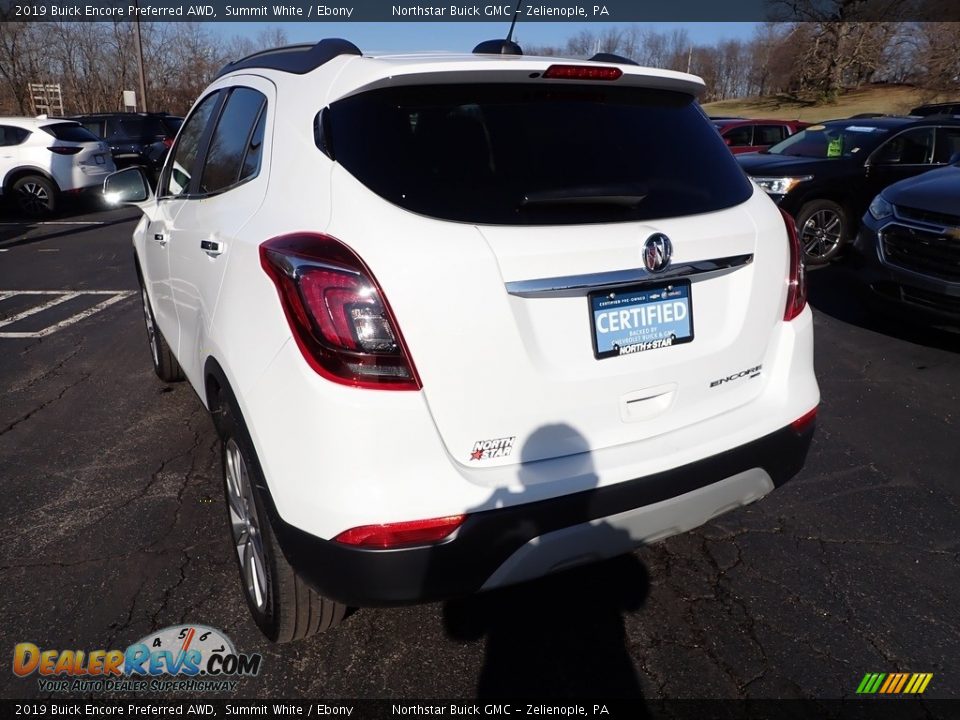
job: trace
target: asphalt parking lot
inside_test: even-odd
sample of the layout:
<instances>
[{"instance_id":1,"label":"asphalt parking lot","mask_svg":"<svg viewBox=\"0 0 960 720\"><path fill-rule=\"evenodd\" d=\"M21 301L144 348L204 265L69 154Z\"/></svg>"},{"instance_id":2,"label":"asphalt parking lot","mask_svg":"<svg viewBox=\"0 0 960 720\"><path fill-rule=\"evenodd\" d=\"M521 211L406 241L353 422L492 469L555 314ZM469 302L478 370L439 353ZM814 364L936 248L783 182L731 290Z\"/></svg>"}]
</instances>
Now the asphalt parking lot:
<instances>
[{"instance_id":1,"label":"asphalt parking lot","mask_svg":"<svg viewBox=\"0 0 960 720\"><path fill-rule=\"evenodd\" d=\"M84 212L45 225L0 218L0 580L0 650L28 640L44 648L122 648L153 631L173 624L198 623L222 629L242 651L264 654L263 671L238 689L237 697L644 697L851 697L866 672L933 672L924 698L960 698L960 539L957 532L960 507L960 335L917 329L872 318L860 309L841 270L830 268L810 273L816 327L816 363L823 397L814 445L802 475L772 495L698 529L614 561L504 591L450 602L388 610L358 609L336 630L293 646L270 646L253 626L239 591L221 493L219 449L211 422L189 385L159 383L150 367L129 244L135 211ZM0 697L42 697L35 678L18 678L0 671Z\"/></svg>"}]
</instances>

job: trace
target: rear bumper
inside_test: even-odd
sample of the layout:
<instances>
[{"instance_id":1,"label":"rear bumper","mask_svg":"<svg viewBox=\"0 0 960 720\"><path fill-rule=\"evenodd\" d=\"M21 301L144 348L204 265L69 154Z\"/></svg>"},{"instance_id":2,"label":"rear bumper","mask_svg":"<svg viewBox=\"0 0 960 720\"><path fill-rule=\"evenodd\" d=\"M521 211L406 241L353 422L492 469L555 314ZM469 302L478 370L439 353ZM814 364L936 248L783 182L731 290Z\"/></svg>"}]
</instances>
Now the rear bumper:
<instances>
[{"instance_id":1,"label":"rear bumper","mask_svg":"<svg viewBox=\"0 0 960 720\"><path fill-rule=\"evenodd\" d=\"M284 522L273 512L274 528L286 557L301 576L324 596L355 606L395 605L448 598L525 580L550 572L623 553L640 544L694 528L717 514L754 500L790 479L802 468L814 433L812 424L799 432L789 426L752 442L678 468L642 478L549 499L471 514L452 538L438 545L390 550L359 549L316 537Z\"/></svg>"}]
</instances>

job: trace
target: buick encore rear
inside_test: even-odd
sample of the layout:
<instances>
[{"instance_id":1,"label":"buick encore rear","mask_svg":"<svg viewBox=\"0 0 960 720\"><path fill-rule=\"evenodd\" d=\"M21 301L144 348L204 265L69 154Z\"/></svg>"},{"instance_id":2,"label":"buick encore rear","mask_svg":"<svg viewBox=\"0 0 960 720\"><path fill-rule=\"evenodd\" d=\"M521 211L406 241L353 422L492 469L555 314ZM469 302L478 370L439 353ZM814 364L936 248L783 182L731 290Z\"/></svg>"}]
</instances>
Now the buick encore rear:
<instances>
[{"instance_id":1,"label":"buick encore rear","mask_svg":"<svg viewBox=\"0 0 960 720\"><path fill-rule=\"evenodd\" d=\"M301 638L339 623L347 606L392 605L440 599L509 585L615 555L700 525L718 514L759 499L800 471L810 444L819 394L813 367L813 331L795 225L741 170L695 102L705 86L693 75L636 66L626 59L565 60L492 53L366 55L342 39L258 54L229 65L199 99L183 124L154 194L136 167L113 175L106 183L108 198L138 203L144 212L133 238L153 365L164 382L186 378L211 413L222 442L226 512L244 594L258 626L274 642Z\"/></svg>"}]
</instances>

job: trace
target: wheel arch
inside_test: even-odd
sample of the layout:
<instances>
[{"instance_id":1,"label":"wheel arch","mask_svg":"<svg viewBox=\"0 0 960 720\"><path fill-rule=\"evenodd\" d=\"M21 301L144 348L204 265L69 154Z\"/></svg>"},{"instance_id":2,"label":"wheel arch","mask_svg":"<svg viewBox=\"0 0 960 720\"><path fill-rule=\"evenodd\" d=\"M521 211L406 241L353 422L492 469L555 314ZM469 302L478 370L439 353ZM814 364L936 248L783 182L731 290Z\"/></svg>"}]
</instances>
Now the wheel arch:
<instances>
[{"instance_id":1,"label":"wheel arch","mask_svg":"<svg viewBox=\"0 0 960 720\"><path fill-rule=\"evenodd\" d=\"M253 462L257 463L258 474L263 483L256 486L261 493L270 519L275 528L286 526L278 510L269 486L269 482L263 469L255 439L249 430L241 407L226 372L216 358L211 355L205 360L203 368L203 385L204 395L201 399L206 404L220 440L224 439L223 419L223 402L228 404L240 431L245 434L253 450Z\"/></svg>"},{"instance_id":2,"label":"wheel arch","mask_svg":"<svg viewBox=\"0 0 960 720\"><path fill-rule=\"evenodd\" d=\"M9 171L3 179L2 186L5 194L9 193L12 189L13 184L19 179L31 175L38 175L49 181L53 185L55 192L60 193L62 191L59 185L50 173L38 167L30 166L20 166Z\"/></svg>"},{"instance_id":3,"label":"wheel arch","mask_svg":"<svg viewBox=\"0 0 960 720\"><path fill-rule=\"evenodd\" d=\"M827 201L835 203L841 207L845 214L848 222L850 231L855 231L859 224L860 216L857 214L855 204L855 194L849 191L845 191L841 189L831 189L811 193L800 200L797 204L797 210L796 215L799 216L805 206L810 203L821 201Z\"/></svg>"}]
</instances>

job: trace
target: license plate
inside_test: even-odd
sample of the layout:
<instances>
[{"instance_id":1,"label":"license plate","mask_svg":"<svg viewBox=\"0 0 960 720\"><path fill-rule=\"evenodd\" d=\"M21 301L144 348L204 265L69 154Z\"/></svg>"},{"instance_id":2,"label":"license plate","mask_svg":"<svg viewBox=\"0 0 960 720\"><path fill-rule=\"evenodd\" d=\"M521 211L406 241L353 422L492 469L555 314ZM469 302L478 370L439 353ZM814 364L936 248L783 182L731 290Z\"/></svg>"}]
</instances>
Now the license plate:
<instances>
[{"instance_id":1,"label":"license plate","mask_svg":"<svg viewBox=\"0 0 960 720\"><path fill-rule=\"evenodd\" d=\"M691 287L689 279L641 285L610 291L590 293L589 298L594 355L598 359L643 352L693 341L694 336L692 316Z\"/></svg>"},{"instance_id":2,"label":"license plate","mask_svg":"<svg viewBox=\"0 0 960 720\"><path fill-rule=\"evenodd\" d=\"M105 160L103 155L96 155L95 158L96 163L101 165L105 163Z\"/></svg>"}]
</instances>

